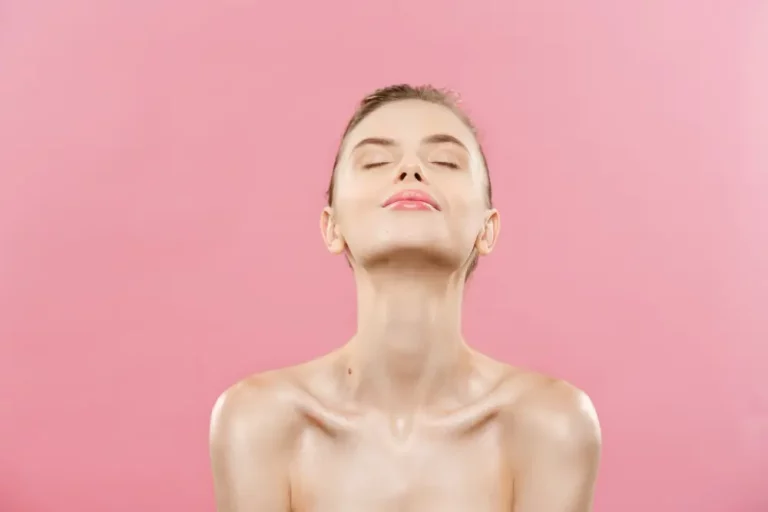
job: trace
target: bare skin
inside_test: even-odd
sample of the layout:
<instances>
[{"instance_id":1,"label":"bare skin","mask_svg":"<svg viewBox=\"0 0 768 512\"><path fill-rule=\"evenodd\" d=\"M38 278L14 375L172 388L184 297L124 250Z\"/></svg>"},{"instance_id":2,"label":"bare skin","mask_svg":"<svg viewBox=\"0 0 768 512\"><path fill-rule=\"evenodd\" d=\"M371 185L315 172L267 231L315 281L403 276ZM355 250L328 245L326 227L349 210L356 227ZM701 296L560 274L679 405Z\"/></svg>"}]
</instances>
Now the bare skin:
<instances>
[{"instance_id":1,"label":"bare skin","mask_svg":"<svg viewBox=\"0 0 768 512\"><path fill-rule=\"evenodd\" d=\"M237 384L222 394L212 411L211 454L218 512L510 512L590 512L600 450L600 429L593 406L585 394L567 383L499 363L467 347L461 335L461 307L467 263L472 254L488 255L498 238L499 214L485 206L472 133L449 111L436 105L405 101L382 108L350 134L339 174L338 205L323 212L321 227L330 252L347 254L354 269L358 293L357 334L339 350L306 364L256 375ZM395 212L381 206L382 199L403 188L427 189L439 203L440 210ZM396 144L361 152L355 142L397 133ZM429 143L429 135L446 132L460 141L462 148ZM452 157L460 166L449 174L434 163ZM385 164L376 174L362 172L371 160Z\"/></svg>"}]
</instances>

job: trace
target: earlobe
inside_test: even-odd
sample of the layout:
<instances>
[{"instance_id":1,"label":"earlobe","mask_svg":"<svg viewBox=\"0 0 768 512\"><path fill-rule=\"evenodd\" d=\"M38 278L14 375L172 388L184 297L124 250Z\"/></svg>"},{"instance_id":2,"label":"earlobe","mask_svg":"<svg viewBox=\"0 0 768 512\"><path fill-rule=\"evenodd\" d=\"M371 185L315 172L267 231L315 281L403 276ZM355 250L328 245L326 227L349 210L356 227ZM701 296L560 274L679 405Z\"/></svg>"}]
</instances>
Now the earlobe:
<instances>
[{"instance_id":1,"label":"earlobe","mask_svg":"<svg viewBox=\"0 0 768 512\"><path fill-rule=\"evenodd\" d=\"M487 255L492 251L498 238L500 223L500 217L498 212L495 209L491 210L484 223L483 228L476 241L475 247L480 255Z\"/></svg>"},{"instance_id":2,"label":"earlobe","mask_svg":"<svg viewBox=\"0 0 768 512\"><path fill-rule=\"evenodd\" d=\"M333 254L339 254L343 252L345 248L345 243L338 226L335 221L333 210L331 207L325 207L321 215L321 223L320 221L321 232L328 250Z\"/></svg>"}]
</instances>

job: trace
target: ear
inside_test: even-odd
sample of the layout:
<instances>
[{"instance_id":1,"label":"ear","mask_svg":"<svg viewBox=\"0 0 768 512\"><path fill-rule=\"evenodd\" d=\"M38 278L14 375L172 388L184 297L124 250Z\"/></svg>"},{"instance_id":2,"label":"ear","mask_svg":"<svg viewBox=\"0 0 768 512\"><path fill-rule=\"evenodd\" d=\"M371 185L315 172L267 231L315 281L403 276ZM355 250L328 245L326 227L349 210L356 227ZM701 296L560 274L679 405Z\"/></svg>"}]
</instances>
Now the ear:
<instances>
[{"instance_id":1,"label":"ear","mask_svg":"<svg viewBox=\"0 0 768 512\"><path fill-rule=\"evenodd\" d=\"M332 207L325 207L322 212L320 222L321 232L328 250L333 254L339 254L343 252L346 246L345 242L338 226L335 221L334 213Z\"/></svg>"},{"instance_id":2,"label":"ear","mask_svg":"<svg viewBox=\"0 0 768 512\"><path fill-rule=\"evenodd\" d=\"M483 228L477 238L475 246L477 251L480 255L487 255L494 249L497 240L500 228L500 215L496 209L490 209L486 216Z\"/></svg>"}]
</instances>

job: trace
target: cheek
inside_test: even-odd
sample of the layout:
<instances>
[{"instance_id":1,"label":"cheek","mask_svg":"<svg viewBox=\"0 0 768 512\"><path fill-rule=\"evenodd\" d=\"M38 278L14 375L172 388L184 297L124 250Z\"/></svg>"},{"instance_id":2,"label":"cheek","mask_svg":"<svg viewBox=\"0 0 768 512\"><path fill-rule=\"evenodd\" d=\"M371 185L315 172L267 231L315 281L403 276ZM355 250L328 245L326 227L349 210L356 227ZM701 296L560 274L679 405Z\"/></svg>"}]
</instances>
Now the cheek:
<instances>
[{"instance_id":1,"label":"cheek","mask_svg":"<svg viewBox=\"0 0 768 512\"><path fill-rule=\"evenodd\" d=\"M381 192L386 183L382 183L379 177L371 175L346 175L335 190L336 198L338 198L337 209L341 215L353 215L372 210L378 206L381 199Z\"/></svg>"},{"instance_id":2,"label":"cheek","mask_svg":"<svg viewBox=\"0 0 768 512\"><path fill-rule=\"evenodd\" d=\"M484 214L487 207L487 203L485 193L479 186L473 185L471 186L457 187L453 189L447 198L452 212L462 215L473 217Z\"/></svg>"},{"instance_id":3,"label":"cheek","mask_svg":"<svg viewBox=\"0 0 768 512\"><path fill-rule=\"evenodd\" d=\"M339 199L336 210L340 218L346 219L350 218L354 219L355 216L359 215L365 211L370 209L373 203L373 199L367 194L365 190L360 188L348 187L343 195Z\"/></svg>"},{"instance_id":4,"label":"cheek","mask_svg":"<svg viewBox=\"0 0 768 512\"><path fill-rule=\"evenodd\" d=\"M451 223L454 227L453 231L462 238L473 239L481 232L483 226L487 208L485 198L480 196L476 197L468 197L457 198L452 204L450 213Z\"/></svg>"},{"instance_id":5,"label":"cheek","mask_svg":"<svg viewBox=\"0 0 768 512\"><path fill-rule=\"evenodd\" d=\"M366 220L377 205L375 200L364 188L350 186L345 188L343 193L339 195L334 207L337 222L342 231L346 235L350 235L355 231L368 224L370 221Z\"/></svg>"},{"instance_id":6,"label":"cheek","mask_svg":"<svg viewBox=\"0 0 768 512\"><path fill-rule=\"evenodd\" d=\"M337 184L336 193L340 196L352 201L364 195L371 189L370 176L355 172L352 169L346 168L339 172L337 176Z\"/></svg>"},{"instance_id":7,"label":"cheek","mask_svg":"<svg viewBox=\"0 0 768 512\"><path fill-rule=\"evenodd\" d=\"M433 176L435 184L451 203L462 204L469 205L466 207L473 207L478 202L485 206L486 200L486 187L483 177L474 171L457 171L440 173Z\"/></svg>"}]
</instances>

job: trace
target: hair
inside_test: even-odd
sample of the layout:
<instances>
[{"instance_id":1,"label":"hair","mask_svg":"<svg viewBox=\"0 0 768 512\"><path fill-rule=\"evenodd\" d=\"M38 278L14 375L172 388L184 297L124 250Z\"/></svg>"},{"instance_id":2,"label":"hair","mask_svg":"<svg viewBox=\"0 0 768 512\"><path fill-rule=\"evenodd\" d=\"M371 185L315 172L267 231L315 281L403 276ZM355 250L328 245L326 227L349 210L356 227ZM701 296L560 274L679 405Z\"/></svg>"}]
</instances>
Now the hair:
<instances>
[{"instance_id":1,"label":"hair","mask_svg":"<svg viewBox=\"0 0 768 512\"><path fill-rule=\"evenodd\" d=\"M484 168L486 172L486 201L489 209L492 205L492 189L489 170L486 157L477 136L477 130L469 117L459 106L459 98L455 93L429 85L414 86L407 84L398 84L378 89L363 98L359 103L354 113L348 122L342 135L334 162L329 185L326 193L328 206L333 206L336 170L339 162L346 137L368 116L383 106L392 103L405 100L418 100L442 106L450 110L470 129L476 140ZM477 266L478 259L476 253L470 262L467 272L467 279Z\"/></svg>"}]
</instances>

